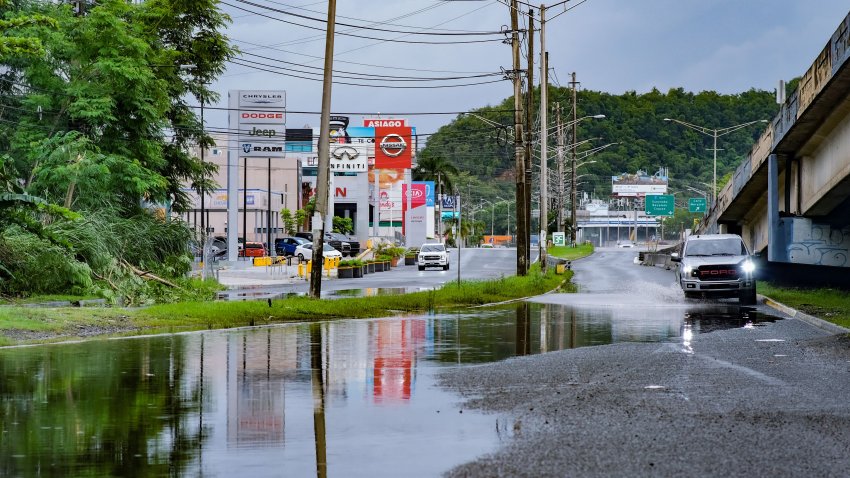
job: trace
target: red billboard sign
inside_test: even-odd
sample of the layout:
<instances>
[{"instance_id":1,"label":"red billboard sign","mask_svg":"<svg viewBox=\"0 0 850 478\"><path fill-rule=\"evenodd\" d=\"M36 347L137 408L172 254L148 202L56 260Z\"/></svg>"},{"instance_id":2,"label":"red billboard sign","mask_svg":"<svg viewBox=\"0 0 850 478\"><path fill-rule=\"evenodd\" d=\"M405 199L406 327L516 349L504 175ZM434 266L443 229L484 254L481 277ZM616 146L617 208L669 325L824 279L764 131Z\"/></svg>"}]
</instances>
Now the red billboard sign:
<instances>
[{"instance_id":1,"label":"red billboard sign","mask_svg":"<svg viewBox=\"0 0 850 478\"><path fill-rule=\"evenodd\" d=\"M411 169L413 144L412 139L412 131L411 127L395 127L391 128L381 127L375 127L375 169Z\"/></svg>"}]
</instances>

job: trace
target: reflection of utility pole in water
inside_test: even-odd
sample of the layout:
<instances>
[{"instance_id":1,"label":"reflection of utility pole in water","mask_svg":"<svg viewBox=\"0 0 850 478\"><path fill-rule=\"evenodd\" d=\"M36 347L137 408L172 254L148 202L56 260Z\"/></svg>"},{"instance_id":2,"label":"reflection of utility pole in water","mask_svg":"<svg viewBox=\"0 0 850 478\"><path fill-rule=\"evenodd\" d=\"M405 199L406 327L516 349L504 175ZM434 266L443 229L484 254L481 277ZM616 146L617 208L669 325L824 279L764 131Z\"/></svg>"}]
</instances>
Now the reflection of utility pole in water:
<instances>
[{"instance_id":1,"label":"reflection of utility pole in water","mask_svg":"<svg viewBox=\"0 0 850 478\"><path fill-rule=\"evenodd\" d=\"M516 306L516 356L527 355L531 354L530 334L531 336L530 311L530 305L531 304L524 302Z\"/></svg>"},{"instance_id":2,"label":"reflection of utility pole in water","mask_svg":"<svg viewBox=\"0 0 850 478\"><path fill-rule=\"evenodd\" d=\"M570 331L569 348L572 349L576 347L577 325L576 320L575 309L571 307L570 312Z\"/></svg>"},{"instance_id":3,"label":"reflection of utility pole in water","mask_svg":"<svg viewBox=\"0 0 850 478\"><path fill-rule=\"evenodd\" d=\"M545 304L541 306L540 313L540 352L544 353L548 351L548 329L549 323L548 319L550 306Z\"/></svg>"},{"instance_id":4,"label":"reflection of utility pole in water","mask_svg":"<svg viewBox=\"0 0 850 478\"><path fill-rule=\"evenodd\" d=\"M321 325L313 322L310 326L311 381L312 385L314 428L317 478L327 478L327 459L326 434L324 404L325 398L322 356L322 340Z\"/></svg>"}]
</instances>

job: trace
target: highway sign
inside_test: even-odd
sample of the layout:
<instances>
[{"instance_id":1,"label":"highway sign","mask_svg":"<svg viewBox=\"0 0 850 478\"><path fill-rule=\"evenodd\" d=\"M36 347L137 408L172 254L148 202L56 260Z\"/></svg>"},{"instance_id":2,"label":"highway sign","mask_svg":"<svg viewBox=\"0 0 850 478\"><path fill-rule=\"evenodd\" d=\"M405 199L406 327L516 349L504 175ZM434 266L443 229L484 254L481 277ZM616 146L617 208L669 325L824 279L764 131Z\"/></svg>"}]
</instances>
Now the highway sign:
<instances>
[{"instance_id":1,"label":"highway sign","mask_svg":"<svg viewBox=\"0 0 850 478\"><path fill-rule=\"evenodd\" d=\"M694 213L705 213L707 209L707 202L706 198L689 198L688 204L689 208L689 212Z\"/></svg>"},{"instance_id":2,"label":"highway sign","mask_svg":"<svg viewBox=\"0 0 850 478\"><path fill-rule=\"evenodd\" d=\"M672 216L674 213L674 195L647 195L645 198L645 212L647 215L658 216Z\"/></svg>"},{"instance_id":3,"label":"highway sign","mask_svg":"<svg viewBox=\"0 0 850 478\"><path fill-rule=\"evenodd\" d=\"M566 237L564 232L554 232L552 236L553 244L555 246L565 246L565 237Z\"/></svg>"}]
</instances>

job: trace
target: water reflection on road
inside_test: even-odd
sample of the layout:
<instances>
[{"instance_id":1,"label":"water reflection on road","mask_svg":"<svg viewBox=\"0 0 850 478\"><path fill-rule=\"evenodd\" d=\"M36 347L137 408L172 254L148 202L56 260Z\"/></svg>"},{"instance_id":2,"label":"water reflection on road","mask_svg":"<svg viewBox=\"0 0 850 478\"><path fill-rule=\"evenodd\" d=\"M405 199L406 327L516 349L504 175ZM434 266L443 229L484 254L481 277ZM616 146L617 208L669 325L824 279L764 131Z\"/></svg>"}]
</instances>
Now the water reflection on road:
<instances>
[{"instance_id":1,"label":"water reflection on road","mask_svg":"<svg viewBox=\"0 0 850 478\"><path fill-rule=\"evenodd\" d=\"M654 308L522 303L516 306L460 314L411 316L371 320L349 320L124 340L102 340L83 343L0 350L0 476L160 475L246 476L434 476L493 449L508 436L498 433L496 417L458 410L459 398L434 385L437 368L496 361L519 355L627 341L679 341L690 347L701 333L729 327L751 327L774 318L734 305L680 305Z\"/></svg>"}]
</instances>

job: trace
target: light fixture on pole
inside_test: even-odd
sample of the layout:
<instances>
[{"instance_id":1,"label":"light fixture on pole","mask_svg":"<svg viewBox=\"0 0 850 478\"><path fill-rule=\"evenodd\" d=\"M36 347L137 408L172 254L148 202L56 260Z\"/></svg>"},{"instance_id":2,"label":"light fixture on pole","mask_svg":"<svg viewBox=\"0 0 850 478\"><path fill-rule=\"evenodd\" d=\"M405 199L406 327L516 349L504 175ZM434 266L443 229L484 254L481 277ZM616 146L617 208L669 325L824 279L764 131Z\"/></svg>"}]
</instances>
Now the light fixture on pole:
<instances>
[{"instance_id":1,"label":"light fixture on pole","mask_svg":"<svg viewBox=\"0 0 850 478\"><path fill-rule=\"evenodd\" d=\"M716 203L717 195L717 142L718 137L728 134L748 126L758 123L768 123L767 119L757 120L723 128L710 128L703 126L695 125L681 120L670 118L664 118L663 121L677 123L705 135L713 138L713 202Z\"/></svg>"}]
</instances>

